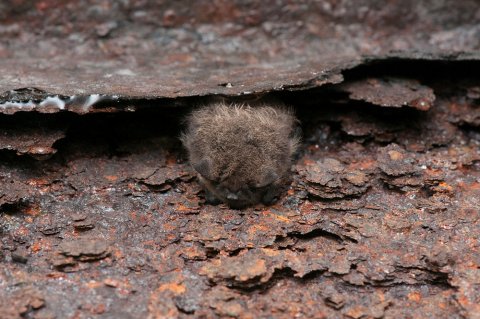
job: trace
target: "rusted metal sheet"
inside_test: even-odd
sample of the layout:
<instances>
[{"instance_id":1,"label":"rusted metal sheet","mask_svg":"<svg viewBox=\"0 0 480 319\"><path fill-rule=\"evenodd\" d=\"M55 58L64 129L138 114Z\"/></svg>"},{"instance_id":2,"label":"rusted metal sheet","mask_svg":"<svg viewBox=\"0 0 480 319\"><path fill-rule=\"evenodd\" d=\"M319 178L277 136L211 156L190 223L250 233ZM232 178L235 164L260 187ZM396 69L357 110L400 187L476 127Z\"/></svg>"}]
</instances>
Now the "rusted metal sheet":
<instances>
[{"instance_id":1,"label":"rusted metal sheet","mask_svg":"<svg viewBox=\"0 0 480 319\"><path fill-rule=\"evenodd\" d=\"M260 5L257 1L198 1L194 7L187 1L111 1L5 0L0 9L0 67L2 74L0 81L0 113L24 111L56 112L66 110L82 113L95 111L100 102L103 110L115 110L119 102L131 98L169 98L214 95L235 96L269 92L273 90L306 89L342 81L342 72L371 59L397 56L418 59L479 59L474 52L480 48L477 6L476 1L390 1L366 0L352 4L348 1L302 1L295 4L285 0L264 2ZM19 95L18 90L30 89L30 93Z\"/></svg>"},{"instance_id":2,"label":"rusted metal sheet","mask_svg":"<svg viewBox=\"0 0 480 319\"><path fill-rule=\"evenodd\" d=\"M60 123L56 123L56 119L44 120L31 120L26 122L20 130L18 127L16 121L8 118L4 118L0 120L1 125L0 132L0 150L5 151L5 150L14 151L19 155L24 155L26 154L39 159L45 159L54 154L56 151L53 144L65 137L65 129Z\"/></svg>"},{"instance_id":3,"label":"rusted metal sheet","mask_svg":"<svg viewBox=\"0 0 480 319\"><path fill-rule=\"evenodd\" d=\"M478 9L475 1L354 1L295 2L285 1L198 1L196 8L179 1L42 1L10 0L0 3L0 71L0 166L0 317L5 318L340 318L478 318L480 288L480 200L479 65ZM178 140L184 116L196 105L219 95L255 99L260 91L293 107L305 134L292 170L292 184L275 204L238 210L206 204L204 195L192 172ZM429 108L413 102L427 100ZM402 95L411 107L402 107ZM386 53L391 48L405 51Z\"/></svg>"},{"instance_id":4,"label":"rusted metal sheet","mask_svg":"<svg viewBox=\"0 0 480 319\"><path fill-rule=\"evenodd\" d=\"M435 97L432 89L422 85L417 80L388 78L384 79L370 78L365 80L348 83L341 88L348 92L351 99L365 101L377 105L387 107L395 107L410 106L425 111L429 109L433 104Z\"/></svg>"},{"instance_id":5,"label":"rusted metal sheet","mask_svg":"<svg viewBox=\"0 0 480 319\"><path fill-rule=\"evenodd\" d=\"M300 156L296 163L291 188L273 205L236 210L205 204L203 194L185 160L174 131L187 109L177 109L176 121L166 119L170 110L151 108L137 114L97 114L84 118L73 117L64 120L69 129L53 157L42 162L12 154L2 157L1 269L0 274L2 313L43 317L163 317L293 317L360 317L389 318L406 316L448 318L474 317L478 312L477 292L480 281L477 234L480 229L480 137L475 126L457 119L476 117L475 97L467 99L453 91L442 90L436 77L426 82L440 94L429 111L373 107L367 112L354 103L347 103L331 90L289 93L285 100L293 100L305 133ZM367 127L362 134L354 134L344 123L351 119L357 128ZM447 135L438 137L440 131L428 132L434 127L449 128ZM464 85L463 91L472 91L478 82ZM160 117L170 126L158 131ZM317 101L328 106L311 108ZM468 105L461 109L454 108L460 103ZM391 128L392 117L398 125Z\"/></svg>"}]
</instances>

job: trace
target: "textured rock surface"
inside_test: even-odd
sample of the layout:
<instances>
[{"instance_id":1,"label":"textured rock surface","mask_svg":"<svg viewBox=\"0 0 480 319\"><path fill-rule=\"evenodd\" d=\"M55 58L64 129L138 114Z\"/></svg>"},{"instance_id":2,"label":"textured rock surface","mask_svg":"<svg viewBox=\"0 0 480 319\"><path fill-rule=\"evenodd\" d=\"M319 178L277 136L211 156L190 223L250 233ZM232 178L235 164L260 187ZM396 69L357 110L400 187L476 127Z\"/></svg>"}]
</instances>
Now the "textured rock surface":
<instances>
[{"instance_id":1,"label":"textured rock surface","mask_svg":"<svg viewBox=\"0 0 480 319\"><path fill-rule=\"evenodd\" d=\"M0 103L4 108L0 117L0 308L1 318L264 318L478 318L480 288L480 116L478 10L477 1L354 1L326 1L314 3L282 1L260 6L253 1L200 1L194 9L179 1L46 1L8 0L0 3ZM293 182L275 205L236 210L205 204L203 194L187 164L178 137L183 116L214 94L235 96L243 92L246 99L257 99L251 92L265 92L295 108L305 134L292 172ZM413 103L398 108L401 94L407 94L409 101L428 100L429 108ZM351 96L359 83L368 87L368 98ZM52 95L58 95L33 112L17 112L21 106L4 103L28 103L24 111L31 111ZM73 94L80 95L63 108L72 111L53 114ZM95 94L119 95L99 102ZM393 86L382 82L386 79L396 79ZM389 49L405 50L387 55ZM373 87L370 79L381 79Z\"/></svg>"}]
</instances>

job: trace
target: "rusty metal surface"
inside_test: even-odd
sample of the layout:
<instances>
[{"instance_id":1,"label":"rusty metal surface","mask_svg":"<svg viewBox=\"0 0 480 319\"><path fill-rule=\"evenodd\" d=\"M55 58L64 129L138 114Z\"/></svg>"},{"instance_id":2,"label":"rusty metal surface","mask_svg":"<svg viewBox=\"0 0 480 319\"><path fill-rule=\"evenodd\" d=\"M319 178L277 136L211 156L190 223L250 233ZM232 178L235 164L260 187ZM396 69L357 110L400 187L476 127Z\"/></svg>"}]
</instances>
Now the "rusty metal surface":
<instances>
[{"instance_id":1,"label":"rusty metal surface","mask_svg":"<svg viewBox=\"0 0 480 319\"><path fill-rule=\"evenodd\" d=\"M418 76L423 85L434 89L437 97L430 109L387 108L347 99L330 88L281 94L276 97L294 106L302 123L304 138L294 169L292 185L276 204L239 210L205 204L203 194L187 164L178 139L179 123L187 108L166 109L151 107L132 113L73 115L62 118L66 136L55 144L58 153L43 161L11 152L1 152L0 178L2 185L0 228L1 234L0 309L6 318L124 318L227 317L250 318L274 317L337 318L477 318L479 313L480 257L480 138L478 122L478 78L469 78L454 62L455 74L448 67L433 77ZM31 119L16 115L2 115L3 121L23 125ZM33 118L44 119L57 115L39 114ZM367 68L362 71L367 76L374 71ZM394 77L397 72L384 67ZM441 70L439 64L427 65ZM417 70L407 63L404 67Z\"/></svg>"},{"instance_id":2,"label":"rusty metal surface","mask_svg":"<svg viewBox=\"0 0 480 319\"><path fill-rule=\"evenodd\" d=\"M21 107L4 102L18 102L19 98L10 91L26 88L37 88L41 94L25 95L19 101L34 103L21 108L43 110L41 103L45 98L58 96L67 103L66 108L76 112L91 111L87 103L69 103L72 98L99 94L115 105L118 98L169 98L216 94L231 96L267 92L273 90L304 89L342 81L341 72L372 58L383 58L395 50L399 56L425 59L434 58L441 59L447 54L450 59L477 58L480 47L479 9L476 0L383 1L375 0L349 1L239 1L196 1L195 7L188 1L131 1L93 0L89 1L29 0L2 0L0 11L0 103L0 112Z\"/></svg>"},{"instance_id":3,"label":"rusty metal surface","mask_svg":"<svg viewBox=\"0 0 480 319\"><path fill-rule=\"evenodd\" d=\"M409 79L389 78L384 79L370 78L365 80L348 83L342 86L343 90L349 93L349 97L354 100L362 100L377 105L387 107L396 107L409 106L426 111L431 107L435 99L434 93L432 89L422 85L417 81Z\"/></svg>"},{"instance_id":4,"label":"rusty metal surface","mask_svg":"<svg viewBox=\"0 0 480 319\"><path fill-rule=\"evenodd\" d=\"M295 2L287 1L200 1L194 8L181 1L110 1L8 0L0 3L0 145L0 318L7 318L425 318L480 318L480 112L479 11L476 1L350 1ZM263 92L295 108L305 135L292 170L293 182L275 205L236 210L205 204L204 195L189 167L178 139L182 119L192 107L218 94L256 99L255 92Z\"/></svg>"},{"instance_id":5,"label":"rusty metal surface","mask_svg":"<svg viewBox=\"0 0 480 319\"><path fill-rule=\"evenodd\" d=\"M7 150L14 151L19 155L27 154L34 157L41 159L47 158L56 152L56 149L53 147L54 143L62 139L65 135L65 127L58 120L58 118L44 119L29 118L27 117L23 123L23 127L19 130L17 123L6 118L0 119L0 150L3 151Z\"/></svg>"}]
</instances>

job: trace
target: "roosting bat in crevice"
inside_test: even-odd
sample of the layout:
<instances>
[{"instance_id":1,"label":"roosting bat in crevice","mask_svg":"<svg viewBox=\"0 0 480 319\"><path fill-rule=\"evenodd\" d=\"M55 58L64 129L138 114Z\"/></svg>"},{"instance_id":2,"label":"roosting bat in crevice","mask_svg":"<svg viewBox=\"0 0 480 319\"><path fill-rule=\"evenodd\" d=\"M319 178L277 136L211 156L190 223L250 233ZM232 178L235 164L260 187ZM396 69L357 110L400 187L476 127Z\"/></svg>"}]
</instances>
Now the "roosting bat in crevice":
<instances>
[{"instance_id":1,"label":"roosting bat in crevice","mask_svg":"<svg viewBox=\"0 0 480 319\"><path fill-rule=\"evenodd\" d=\"M296 150L300 138L295 133L298 122L292 112L281 106L277 107L264 105L256 107L244 105L229 105L222 103L215 103L193 111L186 119L187 123L187 130L182 134L181 139L188 152L189 160L207 193L207 201L221 200L234 208L240 208L260 202L267 204L271 203L279 193L282 187L288 179L291 166L292 156Z\"/></svg>"}]
</instances>

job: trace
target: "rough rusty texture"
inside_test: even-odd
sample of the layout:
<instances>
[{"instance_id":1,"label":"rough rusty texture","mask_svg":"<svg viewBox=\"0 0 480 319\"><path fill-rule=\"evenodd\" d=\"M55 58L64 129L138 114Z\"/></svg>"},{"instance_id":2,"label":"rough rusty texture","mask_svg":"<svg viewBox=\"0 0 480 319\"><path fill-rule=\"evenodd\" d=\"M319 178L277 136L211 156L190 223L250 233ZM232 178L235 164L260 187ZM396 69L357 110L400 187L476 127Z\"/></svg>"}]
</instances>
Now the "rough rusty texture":
<instances>
[{"instance_id":1,"label":"rough rusty texture","mask_svg":"<svg viewBox=\"0 0 480 319\"><path fill-rule=\"evenodd\" d=\"M431 107L435 99L435 96L432 89L422 85L418 81L407 79L386 78L386 79L369 78L365 80L347 83L341 87L348 92L351 99L358 100L362 100L376 105L388 107L396 107L409 106L426 111Z\"/></svg>"},{"instance_id":2,"label":"rough rusty texture","mask_svg":"<svg viewBox=\"0 0 480 319\"><path fill-rule=\"evenodd\" d=\"M260 2L252 0L219 1L198 0L193 7L189 1L146 0L136 1L93 0L86 1L65 0L4 0L0 5L0 102L13 101L34 102L28 109L45 109L39 102L48 96L59 96L66 100L71 96L84 97L94 93L118 97L123 101L129 97L144 98L169 98L216 94L232 96L281 90L304 89L342 81L342 72L371 59L382 58L387 55L424 59L478 59L479 55L474 51L480 49L480 13L477 0L437 0L417 1L413 0L309 1L268 0ZM77 112L93 111L95 107L84 109L75 103L66 107ZM101 105L108 110L117 105L117 98ZM18 95L14 90L26 88L35 89L29 94ZM7 112L0 104L0 111Z\"/></svg>"},{"instance_id":3,"label":"rough rusty texture","mask_svg":"<svg viewBox=\"0 0 480 319\"><path fill-rule=\"evenodd\" d=\"M423 71L418 74L419 81L435 90L437 98L429 110L387 108L347 99L335 87L275 95L296 108L304 133L301 150L294 166L291 188L273 205L237 210L205 204L204 196L189 167L177 138L181 120L189 108L166 109L147 107L133 113L78 115L2 115L1 120L20 131L33 119L63 123L65 137L54 145L58 152L43 160L9 151L1 152L0 178L2 184L0 226L1 238L0 309L6 318L124 318L227 317L250 318L275 317L338 318L477 318L479 313L480 261L480 141L477 92L480 80L469 76L467 70L478 68L478 64L459 66L454 62L451 66L433 63L424 67L439 69L439 74L429 78ZM410 69L412 79L418 67L408 61L400 69ZM380 67L393 76L399 75L387 64ZM376 71L367 68L360 71L368 75ZM362 76L357 71L354 81Z\"/></svg>"},{"instance_id":4,"label":"rough rusty texture","mask_svg":"<svg viewBox=\"0 0 480 319\"><path fill-rule=\"evenodd\" d=\"M19 129L17 123L9 121L5 118L0 119L0 151L9 150L14 151L19 155L27 154L40 159L47 158L56 152L53 144L65 137L65 130L63 124L53 119L36 119L31 117L24 122L21 129Z\"/></svg>"},{"instance_id":5,"label":"rough rusty texture","mask_svg":"<svg viewBox=\"0 0 480 319\"><path fill-rule=\"evenodd\" d=\"M476 1L351 1L294 2L288 1L199 1L195 8L178 1L42 1L8 0L0 3L0 107L5 114L0 115L0 318L480 318L480 113L479 10ZM265 100L280 100L294 108L301 122L304 137L292 170L292 183L276 204L239 210L205 204L204 195L187 163L180 143L181 119L195 106L219 94L232 97L244 93L246 99L257 99L253 92L269 93ZM100 104L93 103L92 94L108 94ZM41 112L20 112L13 103L28 103L24 110ZM61 113L58 98L69 102ZM404 50L387 54L388 49Z\"/></svg>"}]
</instances>

